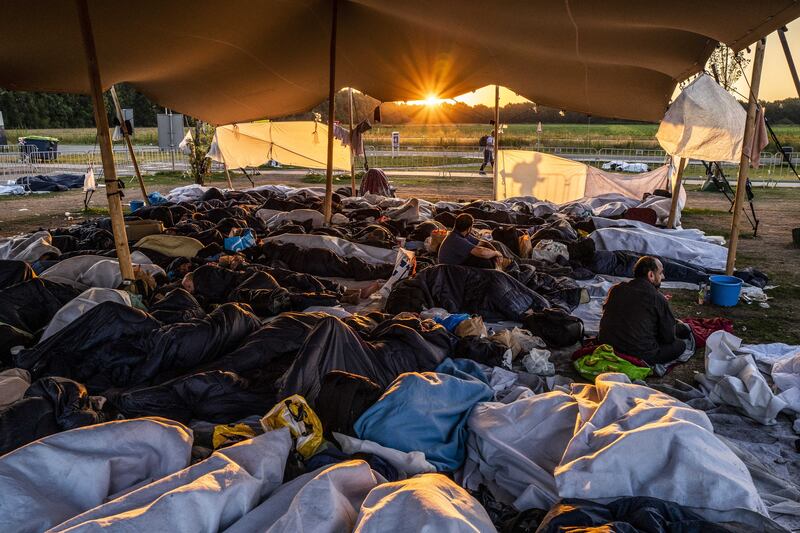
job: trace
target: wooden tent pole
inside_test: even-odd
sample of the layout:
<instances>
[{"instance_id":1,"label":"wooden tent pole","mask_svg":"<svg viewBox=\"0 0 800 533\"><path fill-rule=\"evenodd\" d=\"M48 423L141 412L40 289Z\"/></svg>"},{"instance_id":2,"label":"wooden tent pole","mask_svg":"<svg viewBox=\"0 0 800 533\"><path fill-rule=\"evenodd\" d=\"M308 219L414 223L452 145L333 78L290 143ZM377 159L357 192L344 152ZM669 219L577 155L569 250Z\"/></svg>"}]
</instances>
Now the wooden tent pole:
<instances>
[{"instance_id":1,"label":"wooden tent pole","mask_svg":"<svg viewBox=\"0 0 800 533\"><path fill-rule=\"evenodd\" d=\"M151 203L146 190L132 143L117 95L113 84L110 91L120 125L121 130L128 149L129 153L145 204L150 207Z\"/></svg>"},{"instance_id":2,"label":"wooden tent pole","mask_svg":"<svg viewBox=\"0 0 800 533\"><path fill-rule=\"evenodd\" d=\"M795 65L785 33L788 28L783 27L778 30L778 35L782 45L784 52L798 96L800 96L800 77L798 77L798 73Z\"/></svg>"},{"instance_id":3,"label":"wooden tent pole","mask_svg":"<svg viewBox=\"0 0 800 533\"><path fill-rule=\"evenodd\" d=\"M355 164L355 148L352 142L352 135L354 123L353 96L353 92L352 88L349 88L349 130L351 135L350 142L350 152L351 174L351 192L352 196L356 196L356 184L354 162Z\"/></svg>"},{"instance_id":4,"label":"wooden tent pole","mask_svg":"<svg viewBox=\"0 0 800 533\"><path fill-rule=\"evenodd\" d=\"M336 79L335 81L336 53L337 18L338 12L338 0L332 0L332 20L329 56L329 81L328 132L326 182L326 191L324 205L324 216L325 224L330 225L332 217L332 189L333 171L332 167L333 161L334 133L335 105Z\"/></svg>"},{"instance_id":5,"label":"wooden tent pole","mask_svg":"<svg viewBox=\"0 0 800 533\"><path fill-rule=\"evenodd\" d=\"M223 163L226 177L229 188L229 190L233 190L233 187L230 175L229 170L226 163Z\"/></svg>"},{"instance_id":6,"label":"wooden tent pole","mask_svg":"<svg viewBox=\"0 0 800 533\"><path fill-rule=\"evenodd\" d=\"M118 188L108 121L103 97L103 93L95 45L87 0L76 0L76 4L86 58L99 145L101 152L109 211L119 266L123 280L134 281L134 274L122 210L121 193Z\"/></svg>"},{"instance_id":7,"label":"wooden tent pole","mask_svg":"<svg viewBox=\"0 0 800 533\"><path fill-rule=\"evenodd\" d=\"M499 131L499 85L495 85L495 98L494 121L494 131L493 135L494 139L493 150L493 159L494 159L492 167L493 173L493 179L494 199L497 200L498 198L499 185L498 180L498 155L499 137L498 139Z\"/></svg>"},{"instance_id":8,"label":"wooden tent pole","mask_svg":"<svg viewBox=\"0 0 800 533\"><path fill-rule=\"evenodd\" d=\"M751 87L744 133L737 185L730 236L726 268L726 273L731 276L734 272L739 233L739 225L742 214L750 157L744 152L751 147L755 129L755 121L758 93L759 93L764 56L765 40L763 39L758 41L754 55L751 79Z\"/></svg>"},{"instance_id":9,"label":"wooden tent pole","mask_svg":"<svg viewBox=\"0 0 800 533\"><path fill-rule=\"evenodd\" d=\"M675 222L680 190L683 177L684 169L686 165L686 158L681 157L678 164L677 175L675 180L675 184L673 188L671 206L667 224L667 228L672 229L675 227Z\"/></svg>"}]
</instances>

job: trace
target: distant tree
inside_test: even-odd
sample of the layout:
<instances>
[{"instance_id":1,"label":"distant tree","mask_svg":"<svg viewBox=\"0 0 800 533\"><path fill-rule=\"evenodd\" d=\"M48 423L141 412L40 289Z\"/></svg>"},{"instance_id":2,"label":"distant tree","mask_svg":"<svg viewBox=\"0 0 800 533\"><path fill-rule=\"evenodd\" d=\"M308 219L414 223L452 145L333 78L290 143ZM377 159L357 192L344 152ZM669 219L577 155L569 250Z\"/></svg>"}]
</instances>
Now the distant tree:
<instances>
[{"instance_id":1,"label":"distant tree","mask_svg":"<svg viewBox=\"0 0 800 533\"><path fill-rule=\"evenodd\" d=\"M717 82L726 90L730 91L742 75L744 69L751 61L745 57L745 51L734 52L732 49L723 43L719 43L712 53L707 62L707 70L713 74Z\"/></svg>"},{"instance_id":2,"label":"distant tree","mask_svg":"<svg viewBox=\"0 0 800 533\"><path fill-rule=\"evenodd\" d=\"M204 186L205 178L209 176L211 172L212 161L208 156L209 149L213 140L214 131L214 127L209 127L198 120L199 121L195 121L193 139L186 144L190 151L189 156L190 165L187 173L194 183Z\"/></svg>"}]
</instances>

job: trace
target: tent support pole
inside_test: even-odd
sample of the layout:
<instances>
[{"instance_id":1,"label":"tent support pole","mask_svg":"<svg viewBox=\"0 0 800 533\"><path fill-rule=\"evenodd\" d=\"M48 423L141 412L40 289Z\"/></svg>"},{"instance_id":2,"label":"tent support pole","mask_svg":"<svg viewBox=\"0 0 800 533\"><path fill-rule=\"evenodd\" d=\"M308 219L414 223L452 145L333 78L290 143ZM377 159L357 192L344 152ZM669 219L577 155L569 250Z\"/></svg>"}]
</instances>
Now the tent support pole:
<instances>
[{"instance_id":1,"label":"tent support pole","mask_svg":"<svg viewBox=\"0 0 800 533\"><path fill-rule=\"evenodd\" d=\"M675 222L680 190L682 183L683 175L686 164L685 158L681 157L679 160L677 174L674 187L673 187L671 207L668 219L667 228L672 230L675 226Z\"/></svg>"},{"instance_id":2,"label":"tent support pole","mask_svg":"<svg viewBox=\"0 0 800 533\"><path fill-rule=\"evenodd\" d=\"M135 280L122 209L121 192L118 187L113 157L113 153L108 121L103 96L103 92L93 33L87 0L76 0L76 4L86 58L98 140L101 152L108 205L118 262L123 280L131 281Z\"/></svg>"},{"instance_id":3,"label":"tent support pole","mask_svg":"<svg viewBox=\"0 0 800 533\"><path fill-rule=\"evenodd\" d=\"M113 101L120 126L129 153L145 204L149 206L151 205L145 186L131 140L118 98L113 84L110 89L110 93Z\"/></svg>"},{"instance_id":4,"label":"tent support pole","mask_svg":"<svg viewBox=\"0 0 800 533\"><path fill-rule=\"evenodd\" d=\"M324 219L326 225L330 225L332 217L332 187L333 171L332 167L334 139L335 100L336 82L335 78L336 56L337 16L338 14L338 0L332 0L332 15L329 64L329 96L328 119L327 159L326 178L326 191L324 205Z\"/></svg>"},{"instance_id":5,"label":"tent support pole","mask_svg":"<svg viewBox=\"0 0 800 533\"><path fill-rule=\"evenodd\" d=\"M492 199L497 200L499 191L498 174L498 166L499 126L499 85L495 85L495 97L494 120L494 130L493 135L494 139L493 150L493 163L492 167L493 173L493 191L494 195Z\"/></svg>"},{"instance_id":6,"label":"tent support pole","mask_svg":"<svg viewBox=\"0 0 800 533\"><path fill-rule=\"evenodd\" d=\"M351 183L351 192L352 196L356 196L356 190L355 169L354 165L355 161L355 153L352 141L352 134L354 122L353 97L353 92L352 88L349 88L349 129L351 137L350 140Z\"/></svg>"},{"instance_id":7,"label":"tent support pole","mask_svg":"<svg viewBox=\"0 0 800 533\"><path fill-rule=\"evenodd\" d=\"M226 163L223 163L226 177L229 189L229 190L233 190L233 187L230 175L229 170Z\"/></svg>"},{"instance_id":8,"label":"tent support pole","mask_svg":"<svg viewBox=\"0 0 800 533\"><path fill-rule=\"evenodd\" d=\"M800 77L798 77L798 73L795 65L785 33L788 29L784 26L778 30L778 35L782 45L783 49L798 96L800 96Z\"/></svg>"},{"instance_id":9,"label":"tent support pole","mask_svg":"<svg viewBox=\"0 0 800 533\"><path fill-rule=\"evenodd\" d=\"M739 233L739 225L743 208L750 158L745 152L752 144L755 127L755 119L758 95L760 87L765 47L765 39L758 41L754 55L751 79L751 90L749 96L748 108L742 147L742 153L740 161L738 179L730 235L729 246L726 267L726 273L731 276L734 272Z\"/></svg>"}]
</instances>

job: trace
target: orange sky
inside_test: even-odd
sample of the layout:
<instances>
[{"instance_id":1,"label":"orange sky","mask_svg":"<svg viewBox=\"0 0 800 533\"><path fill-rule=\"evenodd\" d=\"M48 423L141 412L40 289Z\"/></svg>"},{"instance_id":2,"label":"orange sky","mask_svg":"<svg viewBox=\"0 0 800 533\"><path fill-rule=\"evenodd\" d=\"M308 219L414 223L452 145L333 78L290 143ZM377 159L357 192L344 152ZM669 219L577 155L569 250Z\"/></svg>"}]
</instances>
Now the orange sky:
<instances>
[{"instance_id":1,"label":"orange sky","mask_svg":"<svg viewBox=\"0 0 800 533\"><path fill-rule=\"evenodd\" d=\"M772 33L767 39L765 54L765 60L760 91L759 99L768 101L798 97L786 61L780 41L776 33ZM455 98L457 100L471 105L482 104L489 106L494 106L494 86L489 86ZM800 70L800 19L788 24L787 38L796 64ZM501 106L508 103L526 102L526 99L505 88L501 88L500 95ZM747 94L746 86L742 80L735 87L741 94ZM751 65L745 68L749 80L751 73ZM747 56L752 58L752 53Z\"/></svg>"}]
</instances>

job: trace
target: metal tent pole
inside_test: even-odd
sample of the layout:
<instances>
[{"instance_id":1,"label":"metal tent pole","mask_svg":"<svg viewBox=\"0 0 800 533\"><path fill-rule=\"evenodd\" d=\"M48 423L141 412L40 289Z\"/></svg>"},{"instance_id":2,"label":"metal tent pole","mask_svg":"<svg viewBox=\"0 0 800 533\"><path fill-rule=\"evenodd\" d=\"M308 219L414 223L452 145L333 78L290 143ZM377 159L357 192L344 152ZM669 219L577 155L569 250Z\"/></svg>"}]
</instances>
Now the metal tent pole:
<instances>
[{"instance_id":1,"label":"metal tent pole","mask_svg":"<svg viewBox=\"0 0 800 533\"><path fill-rule=\"evenodd\" d=\"M744 133L735 200L734 204L726 269L728 276L734 273L739 234L739 225L743 208L750 158L745 152L752 144L754 134L756 109L764 58L765 40L761 39L758 43L754 54L751 87Z\"/></svg>"},{"instance_id":2,"label":"metal tent pole","mask_svg":"<svg viewBox=\"0 0 800 533\"><path fill-rule=\"evenodd\" d=\"M121 193L118 188L113 157L113 153L108 121L103 98L103 92L97 56L87 0L76 0L76 4L86 58L99 145L101 152L109 211L119 266L123 280L134 281L134 274L122 210Z\"/></svg>"},{"instance_id":3,"label":"metal tent pole","mask_svg":"<svg viewBox=\"0 0 800 533\"><path fill-rule=\"evenodd\" d=\"M132 143L122 111L114 86L110 87L110 93L113 101L118 119L120 123L120 127L129 153L145 204L149 206L152 205L146 191L146 190Z\"/></svg>"},{"instance_id":4,"label":"metal tent pole","mask_svg":"<svg viewBox=\"0 0 800 533\"><path fill-rule=\"evenodd\" d=\"M324 205L324 220L327 225L331 224L332 212L332 189L333 171L332 167L334 139L335 100L336 84L335 77L337 21L338 9L338 0L332 0L332 19L329 62L329 80L328 133L327 156L326 181L326 191Z\"/></svg>"}]
</instances>

